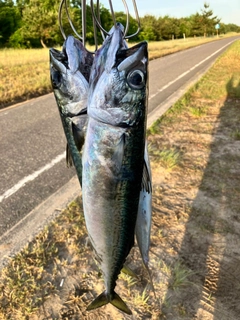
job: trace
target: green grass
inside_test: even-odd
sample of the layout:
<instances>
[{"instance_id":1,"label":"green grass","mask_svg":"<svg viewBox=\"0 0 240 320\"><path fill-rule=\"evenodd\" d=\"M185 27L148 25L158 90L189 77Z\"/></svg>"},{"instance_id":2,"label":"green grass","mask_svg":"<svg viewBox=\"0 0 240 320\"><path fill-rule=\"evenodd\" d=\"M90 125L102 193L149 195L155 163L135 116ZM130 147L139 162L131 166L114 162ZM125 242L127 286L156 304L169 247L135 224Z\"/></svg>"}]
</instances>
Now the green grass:
<instances>
[{"instance_id":1,"label":"green grass","mask_svg":"<svg viewBox=\"0 0 240 320\"><path fill-rule=\"evenodd\" d=\"M134 301L136 305L140 305L146 308L149 308L149 306L147 302L148 302L149 298L148 291L147 293L147 288L145 288L142 293L139 293L137 292L134 298Z\"/></svg>"},{"instance_id":2,"label":"green grass","mask_svg":"<svg viewBox=\"0 0 240 320\"><path fill-rule=\"evenodd\" d=\"M174 264L171 269L171 277L170 281L168 285L172 290L178 290L182 287L185 286L192 285L192 283L193 282L189 281L189 277L194 274L193 273L192 271L188 269L178 261L179 262L174 263Z\"/></svg>"},{"instance_id":3,"label":"green grass","mask_svg":"<svg viewBox=\"0 0 240 320\"><path fill-rule=\"evenodd\" d=\"M163 148L162 150L157 146L150 143L148 146L148 148L149 154L153 161L157 161L160 165L166 169L172 169L180 163L181 155L179 151L175 148L174 147L170 148Z\"/></svg>"},{"instance_id":4,"label":"green grass","mask_svg":"<svg viewBox=\"0 0 240 320\"><path fill-rule=\"evenodd\" d=\"M196 117L200 117L206 114L206 108L204 107L196 107L198 108L194 107L190 107L190 109L189 109L191 114Z\"/></svg>"},{"instance_id":5,"label":"green grass","mask_svg":"<svg viewBox=\"0 0 240 320\"><path fill-rule=\"evenodd\" d=\"M169 149L163 149L159 154L159 160L162 166L167 169L172 169L179 164L180 160L180 155L179 151L173 148Z\"/></svg>"}]
</instances>

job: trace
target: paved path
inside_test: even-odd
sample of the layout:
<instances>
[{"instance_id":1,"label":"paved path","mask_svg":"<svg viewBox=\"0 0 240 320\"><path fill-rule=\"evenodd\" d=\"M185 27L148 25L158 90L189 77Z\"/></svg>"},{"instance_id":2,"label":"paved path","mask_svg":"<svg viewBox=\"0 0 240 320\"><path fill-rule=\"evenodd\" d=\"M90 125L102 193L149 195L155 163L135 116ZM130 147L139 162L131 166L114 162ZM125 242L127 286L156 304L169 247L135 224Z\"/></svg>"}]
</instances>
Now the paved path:
<instances>
[{"instance_id":1,"label":"paved path","mask_svg":"<svg viewBox=\"0 0 240 320\"><path fill-rule=\"evenodd\" d=\"M25 235L27 237L35 232L50 219L51 211L54 216L54 209L60 209L65 206L67 202L81 192L75 174L75 170L66 168L65 161L65 139L53 94L50 94L0 111L0 155L1 159L0 176L0 259L6 248L13 247L12 241L21 243L20 238ZM148 126L162 114L185 92L188 87L202 75L222 52L234 41L240 37L233 37L209 43L155 60L150 62L149 109ZM33 223L28 226L27 221Z\"/></svg>"}]
</instances>

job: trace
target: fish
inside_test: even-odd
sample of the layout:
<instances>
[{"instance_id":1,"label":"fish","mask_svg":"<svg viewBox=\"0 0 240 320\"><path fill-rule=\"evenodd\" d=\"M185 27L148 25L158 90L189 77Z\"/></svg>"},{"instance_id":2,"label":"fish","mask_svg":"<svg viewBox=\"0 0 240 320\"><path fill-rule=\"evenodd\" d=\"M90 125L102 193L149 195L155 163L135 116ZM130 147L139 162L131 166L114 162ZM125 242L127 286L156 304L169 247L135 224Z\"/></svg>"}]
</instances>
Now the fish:
<instances>
[{"instance_id":1,"label":"fish","mask_svg":"<svg viewBox=\"0 0 240 320\"><path fill-rule=\"evenodd\" d=\"M74 96L73 100L74 104L71 105L70 112L70 117L66 117L60 112L61 117L65 124L64 126L67 133L66 138L71 143L67 143L66 154L67 166L69 167L73 165L71 153L74 153L75 164L80 164L75 166L80 182L82 174L81 159L81 152L85 139L87 118L87 110L83 106L84 114L81 110L80 115L72 116L80 111L74 105L81 105L82 100L86 102L86 92L88 91L85 84L78 72L82 73L88 82L93 59L93 55L85 50L81 42L70 35L63 45L63 52L53 49L50 50L51 67L51 78L58 106L60 111L65 108L66 110L66 105L70 105L69 96ZM151 279L150 271L148 265L148 260L150 241L151 217L151 193L148 189L151 185L150 165L148 157L147 148L145 148L144 159L145 163L144 168L143 179L145 179L145 187L142 181L142 188L140 195L138 215L135 232L142 259ZM72 82L77 83L78 80L85 90L83 94L74 93L77 87L72 88ZM64 77L66 65L70 70L70 75ZM72 140L72 133L75 143L75 147ZM74 147L70 150L69 144ZM77 80L71 80L76 76ZM113 28L108 32L111 34ZM125 49L127 45L125 41ZM127 268L124 265L124 270ZM127 269L129 274L129 267ZM80 87L80 93L82 92Z\"/></svg>"},{"instance_id":2,"label":"fish","mask_svg":"<svg viewBox=\"0 0 240 320\"><path fill-rule=\"evenodd\" d=\"M50 49L50 77L53 90L65 134L67 141L66 156L67 162L70 166L73 161L80 184L82 183L82 162L81 157L79 154L84 143L87 120L87 102L89 87L89 80L90 72L93 60L93 55L89 53L80 41L72 36L68 36L63 45L62 52L53 48Z\"/></svg>"},{"instance_id":3,"label":"fish","mask_svg":"<svg viewBox=\"0 0 240 320\"><path fill-rule=\"evenodd\" d=\"M115 291L116 283L119 274L130 251L134 244L134 233L138 210L144 163L144 155L146 132L146 123L148 92L148 55L147 42L144 41L128 49L123 38L123 27L118 23L104 42L101 48L96 52L90 74L88 102L87 106L88 120L85 142L82 155L82 191L83 207L86 225L90 241L95 252L104 278L105 289L86 309L92 310L109 303L127 314L131 314L131 311L127 305Z\"/></svg>"}]
</instances>

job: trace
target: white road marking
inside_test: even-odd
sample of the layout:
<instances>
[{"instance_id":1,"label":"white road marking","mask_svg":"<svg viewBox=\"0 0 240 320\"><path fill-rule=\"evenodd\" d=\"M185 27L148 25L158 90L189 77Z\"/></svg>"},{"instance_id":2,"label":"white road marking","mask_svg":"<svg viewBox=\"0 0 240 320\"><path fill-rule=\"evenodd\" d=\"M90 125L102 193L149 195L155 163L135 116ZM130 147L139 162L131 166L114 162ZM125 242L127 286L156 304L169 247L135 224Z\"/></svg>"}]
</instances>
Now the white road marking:
<instances>
[{"instance_id":1,"label":"white road marking","mask_svg":"<svg viewBox=\"0 0 240 320\"><path fill-rule=\"evenodd\" d=\"M171 81L167 84L161 88L159 89L153 94L149 97L149 101L150 100L173 84L195 69L203 63L212 57L227 46L234 42L236 40L234 40L229 43L225 45L219 49L203 60L185 72L180 75L172 81Z\"/></svg>"},{"instance_id":2,"label":"white road marking","mask_svg":"<svg viewBox=\"0 0 240 320\"><path fill-rule=\"evenodd\" d=\"M51 168L56 164L66 157L66 152L63 153L59 155L49 163L43 167L36 171L30 175L25 177L16 184L11 188L5 192L0 197L0 203L5 199L7 198L16 192L21 188L27 183L34 180L36 178L45 171L50 169Z\"/></svg>"}]
</instances>

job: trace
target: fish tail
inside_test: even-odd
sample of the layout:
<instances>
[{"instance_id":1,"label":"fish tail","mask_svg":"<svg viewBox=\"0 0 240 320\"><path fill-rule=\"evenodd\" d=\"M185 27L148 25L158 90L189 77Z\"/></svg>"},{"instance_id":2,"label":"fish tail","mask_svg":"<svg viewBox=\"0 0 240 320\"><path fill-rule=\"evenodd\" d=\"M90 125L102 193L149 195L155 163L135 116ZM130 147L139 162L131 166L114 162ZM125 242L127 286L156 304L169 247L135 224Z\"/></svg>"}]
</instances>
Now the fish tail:
<instances>
[{"instance_id":1,"label":"fish tail","mask_svg":"<svg viewBox=\"0 0 240 320\"><path fill-rule=\"evenodd\" d=\"M158 300L157 297L153 282L153 281L150 269L148 264L148 260L145 260L144 258L143 262L148 274L152 290L154 294L155 299Z\"/></svg>"},{"instance_id":2,"label":"fish tail","mask_svg":"<svg viewBox=\"0 0 240 320\"><path fill-rule=\"evenodd\" d=\"M109 303L110 303L117 308L122 311L130 315L133 313L131 311L126 304L120 297L117 293L113 292L112 294L108 294L106 293L108 292L104 291L87 307L87 311L93 310L97 308L101 307Z\"/></svg>"},{"instance_id":3,"label":"fish tail","mask_svg":"<svg viewBox=\"0 0 240 320\"><path fill-rule=\"evenodd\" d=\"M120 310L130 315L133 313L131 311L126 304L120 297L117 293L114 292L111 298L112 298L110 302L113 305Z\"/></svg>"}]
</instances>

